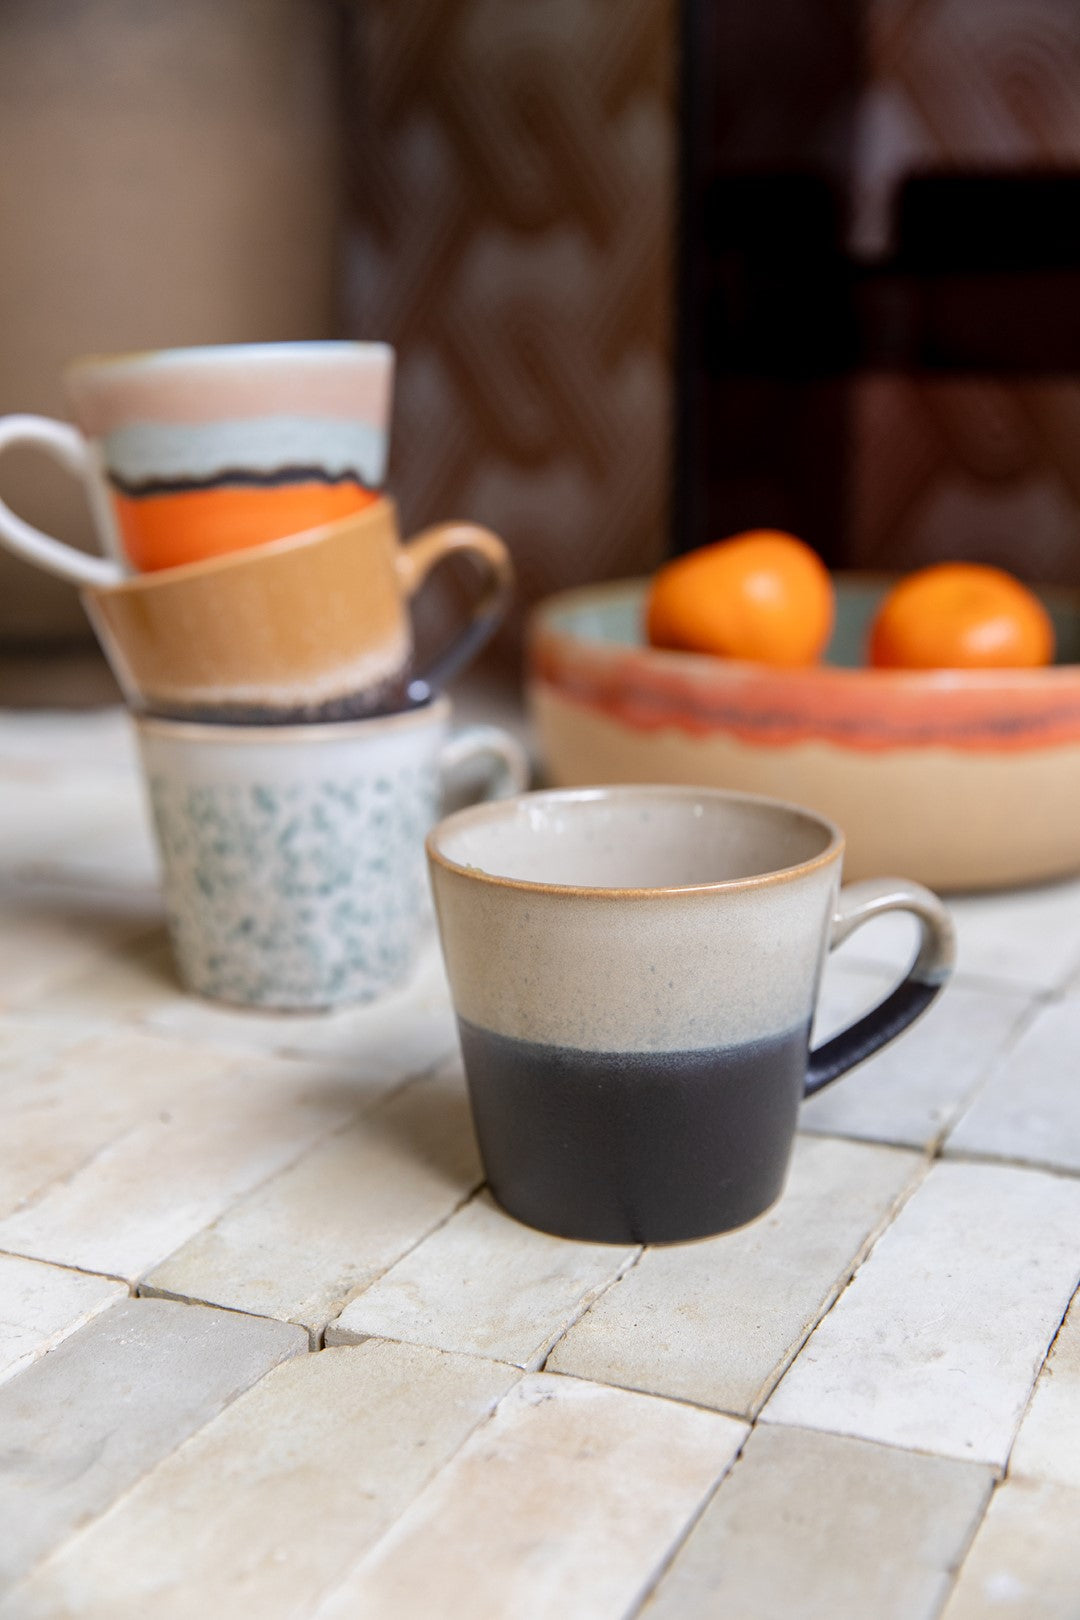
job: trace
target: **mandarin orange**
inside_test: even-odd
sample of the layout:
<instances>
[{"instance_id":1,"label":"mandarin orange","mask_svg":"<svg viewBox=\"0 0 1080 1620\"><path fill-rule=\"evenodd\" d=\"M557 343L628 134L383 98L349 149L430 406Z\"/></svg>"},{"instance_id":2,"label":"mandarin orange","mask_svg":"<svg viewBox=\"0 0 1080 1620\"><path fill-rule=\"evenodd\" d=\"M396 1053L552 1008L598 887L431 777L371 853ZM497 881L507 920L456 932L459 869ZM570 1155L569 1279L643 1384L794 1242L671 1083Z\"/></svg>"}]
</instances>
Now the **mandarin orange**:
<instances>
[{"instance_id":1,"label":"mandarin orange","mask_svg":"<svg viewBox=\"0 0 1080 1620\"><path fill-rule=\"evenodd\" d=\"M794 536L774 530L754 530L711 544L677 558L660 569L651 582L646 605L646 627L649 643L658 648L693 651L784 666L808 665L818 661L831 635L834 613L834 593L829 573L815 551Z\"/></svg>"},{"instance_id":2,"label":"mandarin orange","mask_svg":"<svg viewBox=\"0 0 1080 1620\"><path fill-rule=\"evenodd\" d=\"M1034 594L1009 573L996 567L966 563L941 563L919 570L900 581L883 601L870 630L869 663L878 668L1010 668L1037 667L1050 663L1054 655L1054 630L1048 614Z\"/></svg>"}]
</instances>

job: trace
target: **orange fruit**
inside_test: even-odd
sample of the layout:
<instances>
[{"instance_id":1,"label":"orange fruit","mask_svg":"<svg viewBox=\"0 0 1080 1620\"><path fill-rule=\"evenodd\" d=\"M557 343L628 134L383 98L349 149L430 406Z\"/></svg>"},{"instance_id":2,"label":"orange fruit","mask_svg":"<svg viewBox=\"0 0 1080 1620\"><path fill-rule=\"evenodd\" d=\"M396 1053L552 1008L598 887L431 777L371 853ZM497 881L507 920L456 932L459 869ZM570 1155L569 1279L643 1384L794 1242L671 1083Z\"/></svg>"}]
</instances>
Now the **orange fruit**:
<instances>
[{"instance_id":1,"label":"orange fruit","mask_svg":"<svg viewBox=\"0 0 1080 1620\"><path fill-rule=\"evenodd\" d=\"M663 566L652 579L646 606L646 626L649 643L660 648L694 651L785 666L807 665L818 661L832 631L835 598L828 570L811 547L791 535L771 530L755 530L697 549Z\"/></svg>"},{"instance_id":2,"label":"orange fruit","mask_svg":"<svg viewBox=\"0 0 1080 1620\"><path fill-rule=\"evenodd\" d=\"M1041 666L1053 661L1054 633L1050 617L1033 593L1006 571L994 567L965 563L942 563L919 570L899 582L884 599L870 630L869 663L880 668L1005 668Z\"/></svg>"}]
</instances>

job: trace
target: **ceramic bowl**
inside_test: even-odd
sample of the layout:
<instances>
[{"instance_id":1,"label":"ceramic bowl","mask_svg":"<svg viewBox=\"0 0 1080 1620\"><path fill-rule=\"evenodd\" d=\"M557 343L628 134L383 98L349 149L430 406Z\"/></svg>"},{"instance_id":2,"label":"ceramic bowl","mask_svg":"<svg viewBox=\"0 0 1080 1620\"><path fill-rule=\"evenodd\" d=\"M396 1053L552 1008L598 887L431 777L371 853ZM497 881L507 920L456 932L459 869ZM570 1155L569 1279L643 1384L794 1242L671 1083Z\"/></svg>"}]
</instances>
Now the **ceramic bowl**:
<instances>
[{"instance_id":1,"label":"ceramic bowl","mask_svg":"<svg viewBox=\"0 0 1080 1620\"><path fill-rule=\"evenodd\" d=\"M1044 592L1057 632L1059 662L1046 669L993 671L880 671L859 667L871 617L891 580L853 574L837 576L837 627L824 664L813 668L784 669L697 654L664 652L645 646L641 618L646 581L605 584L562 593L542 603L531 618L529 645L529 691L547 777L553 785L662 781L751 790L804 804L838 823L847 834L846 879L898 872L940 889L982 889L1038 881L1080 869L1080 592Z\"/></svg>"}]
</instances>

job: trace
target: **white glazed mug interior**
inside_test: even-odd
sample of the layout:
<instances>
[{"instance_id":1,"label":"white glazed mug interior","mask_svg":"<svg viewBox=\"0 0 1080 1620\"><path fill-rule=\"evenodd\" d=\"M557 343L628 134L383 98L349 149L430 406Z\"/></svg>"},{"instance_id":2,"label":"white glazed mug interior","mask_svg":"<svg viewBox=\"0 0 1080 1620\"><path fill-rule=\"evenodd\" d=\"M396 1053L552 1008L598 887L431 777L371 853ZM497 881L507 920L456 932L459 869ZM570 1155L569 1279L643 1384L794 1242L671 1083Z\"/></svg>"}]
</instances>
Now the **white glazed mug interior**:
<instances>
[{"instance_id":1,"label":"white glazed mug interior","mask_svg":"<svg viewBox=\"0 0 1080 1620\"><path fill-rule=\"evenodd\" d=\"M657 786L570 790L533 794L512 802L477 807L434 830L429 845L437 856L470 872L513 883L577 889L674 890L741 882L780 873L837 853L842 841L838 830L819 816L795 806L750 795L705 793L690 787Z\"/></svg>"}]
</instances>

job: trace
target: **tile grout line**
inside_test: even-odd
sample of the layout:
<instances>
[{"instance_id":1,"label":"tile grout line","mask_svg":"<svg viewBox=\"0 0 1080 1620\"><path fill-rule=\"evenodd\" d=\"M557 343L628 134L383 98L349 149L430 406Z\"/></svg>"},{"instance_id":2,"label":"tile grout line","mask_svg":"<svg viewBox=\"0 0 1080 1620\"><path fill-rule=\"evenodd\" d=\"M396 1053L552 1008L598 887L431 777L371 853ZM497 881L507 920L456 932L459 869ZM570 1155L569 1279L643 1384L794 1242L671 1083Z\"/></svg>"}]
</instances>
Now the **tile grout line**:
<instances>
[{"instance_id":1,"label":"tile grout line","mask_svg":"<svg viewBox=\"0 0 1080 1620\"><path fill-rule=\"evenodd\" d=\"M1038 1476L1012 1475L1011 1470L1012 1455L1024 1423L1031 1409L1039 1381L1061 1334L1065 1320L1074 1303L1080 1302L1080 1272L1078 1272L1076 1285L1049 1342L1045 1353L1040 1362L1033 1379L1023 1411L1017 1424L1003 1469L1001 1484L1012 1478L1019 1480L1026 1478L1034 1479Z\"/></svg>"},{"instance_id":2,"label":"tile grout line","mask_svg":"<svg viewBox=\"0 0 1080 1620\"><path fill-rule=\"evenodd\" d=\"M927 1620L940 1620L951 1600L976 1539L988 1514L991 1505L1005 1479L995 1470L981 1510L972 1525L965 1543L959 1550L954 1563L945 1573L946 1577L940 1602Z\"/></svg>"},{"instance_id":3,"label":"tile grout line","mask_svg":"<svg viewBox=\"0 0 1080 1620\"><path fill-rule=\"evenodd\" d=\"M700 1502L665 1552L655 1570L651 1573L639 1594L621 1616L619 1620L635 1620L650 1602L726 1481L731 1477L742 1460L745 1448L756 1426L751 1421L745 1435L731 1460L708 1489Z\"/></svg>"},{"instance_id":4,"label":"tile grout line","mask_svg":"<svg viewBox=\"0 0 1080 1620\"><path fill-rule=\"evenodd\" d=\"M241 1204L302 1164L305 1159L397 1097L413 1084L427 1079L441 1067L445 1060L441 1058L427 1068L395 1083L366 1107L360 1106L357 1111L320 1134L302 1148L296 1156L271 1170L261 1179L247 1187L210 1221L192 1233L166 1254L155 1259L147 1271L136 1278L131 1286L133 1293L141 1294L146 1277L167 1262L190 1242L210 1232ZM142 1295L148 1297L187 1299L192 1297L162 1292ZM281 1321L286 1319L240 1310L238 1314L259 1316L263 1319ZM304 1323L287 1323L287 1325L299 1326L309 1333L309 1339L318 1338ZM214 1305L218 1302L199 1300L195 1302ZM237 1309L222 1304L221 1309ZM311 1348L320 1348L314 1342ZM246 1060L241 1057L238 1064Z\"/></svg>"},{"instance_id":5,"label":"tile grout line","mask_svg":"<svg viewBox=\"0 0 1080 1620\"><path fill-rule=\"evenodd\" d=\"M761 1412L794 1364L813 1335L839 1302L885 1233L891 1229L910 1200L926 1181L933 1164L932 1157L924 1151L921 1155L921 1173L916 1173L860 1244L851 1261L827 1293L820 1313L796 1345L791 1348L765 1378L753 1399L750 1421L756 1424Z\"/></svg>"},{"instance_id":6,"label":"tile grout line","mask_svg":"<svg viewBox=\"0 0 1080 1620\"><path fill-rule=\"evenodd\" d=\"M0 1257L17 1259L59 1270L72 1271L84 1276L95 1277L122 1284L128 1291L129 1297L134 1297L136 1287L126 1278L112 1273L96 1271L89 1268L44 1258L34 1255L26 1255L10 1249L0 1248Z\"/></svg>"},{"instance_id":7,"label":"tile grout line","mask_svg":"<svg viewBox=\"0 0 1080 1620\"><path fill-rule=\"evenodd\" d=\"M354 1300L358 1299L419 1247L444 1227L463 1209L469 1205L485 1188L486 1182L481 1179L468 1190L449 1211L390 1262L379 1270L364 1284L349 1295L339 1307L335 1316L330 1319L317 1331L309 1330L314 1340L313 1349L346 1348L351 1344L361 1344L371 1339L387 1338L388 1342L403 1343L415 1343L409 1340L394 1340L389 1335L369 1334L358 1340L345 1341L339 1346L326 1346L325 1334ZM468 1353L451 1351L441 1346L426 1346L439 1350L443 1353ZM499 1358L481 1356L477 1359L495 1360Z\"/></svg>"}]
</instances>

